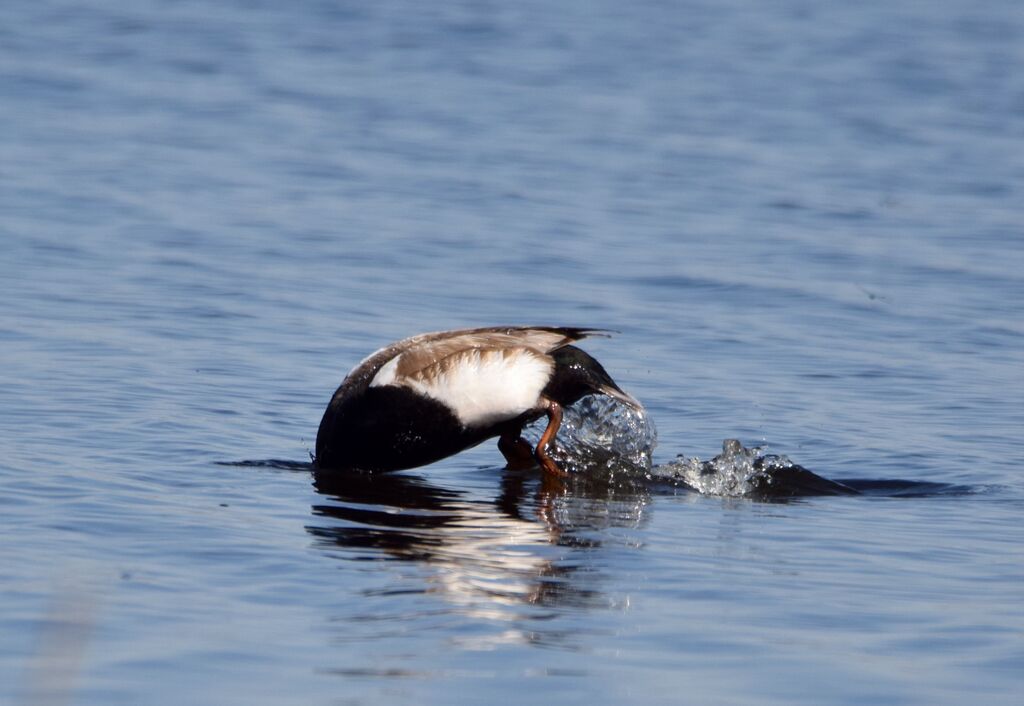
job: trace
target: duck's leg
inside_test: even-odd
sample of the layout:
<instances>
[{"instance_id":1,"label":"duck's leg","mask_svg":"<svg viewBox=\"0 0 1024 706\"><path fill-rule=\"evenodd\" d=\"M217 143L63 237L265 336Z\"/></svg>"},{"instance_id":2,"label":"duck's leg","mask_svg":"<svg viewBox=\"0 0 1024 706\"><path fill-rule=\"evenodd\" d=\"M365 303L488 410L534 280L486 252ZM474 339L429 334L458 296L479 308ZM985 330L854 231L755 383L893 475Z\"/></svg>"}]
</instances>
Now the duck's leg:
<instances>
[{"instance_id":1,"label":"duck's leg","mask_svg":"<svg viewBox=\"0 0 1024 706\"><path fill-rule=\"evenodd\" d=\"M533 451L529 444L520 437L521 429L502 434L499 438L498 447L507 462L507 468L511 470L522 470L533 468L536 462L533 455Z\"/></svg>"},{"instance_id":2,"label":"duck's leg","mask_svg":"<svg viewBox=\"0 0 1024 706\"><path fill-rule=\"evenodd\" d=\"M534 454L545 473L558 477L567 477L568 473L560 468L547 453L547 447L554 438L560 426L562 418L562 408L558 403L552 400L547 400L546 413L549 419L548 424L539 441Z\"/></svg>"}]
</instances>

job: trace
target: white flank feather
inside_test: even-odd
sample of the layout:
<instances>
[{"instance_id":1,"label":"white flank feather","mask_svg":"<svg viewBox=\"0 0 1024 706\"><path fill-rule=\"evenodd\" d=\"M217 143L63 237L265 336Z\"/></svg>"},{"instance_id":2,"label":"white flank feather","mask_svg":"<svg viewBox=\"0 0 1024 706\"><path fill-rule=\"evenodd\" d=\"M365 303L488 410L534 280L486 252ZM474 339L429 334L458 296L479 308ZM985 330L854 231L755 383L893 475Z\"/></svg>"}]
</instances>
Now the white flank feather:
<instances>
[{"instance_id":1,"label":"white flank feather","mask_svg":"<svg viewBox=\"0 0 1024 706\"><path fill-rule=\"evenodd\" d=\"M382 367L371 382L369 386L395 385L407 387L444 404L452 410L464 426L484 426L514 418L539 406L541 392L547 383L553 368L553 360L526 349L515 350L471 349L455 355L412 376L398 378L397 371L401 356L397 356Z\"/></svg>"}]
</instances>

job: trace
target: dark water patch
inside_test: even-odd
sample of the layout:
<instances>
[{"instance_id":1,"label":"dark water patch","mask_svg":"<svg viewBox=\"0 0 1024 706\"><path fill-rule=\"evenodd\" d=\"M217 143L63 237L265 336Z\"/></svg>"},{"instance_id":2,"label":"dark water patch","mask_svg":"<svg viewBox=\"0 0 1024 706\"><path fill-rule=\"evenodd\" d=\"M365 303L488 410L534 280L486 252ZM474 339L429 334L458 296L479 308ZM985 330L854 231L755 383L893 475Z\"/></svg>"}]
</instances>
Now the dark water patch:
<instances>
[{"instance_id":1,"label":"dark water patch","mask_svg":"<svg viewBox=\"0 0 1024 706\"><path fill-rule=\"evenodd\" d=\"M978 487L960 484L940 482L891 479L862 479L858 478L848 479L843 478L842 484L858 492L858 494L873 497L906 498L953 497L977 494L982 491Z\"/></svg>"},{"instance_id":2,"label":"dark water patch","mask_svg":"<svg viewBox=\"0 0 1024 706\"><path fill-rule=\"evenodd\" d=\"M225 466L249 468L265 468L300 472L301 471L311 472L314 468L313 462L309 461L305 462L282 459L265 459L262 460L220 461L214 462L220 466Z\"/></svg>"}]
</instances>

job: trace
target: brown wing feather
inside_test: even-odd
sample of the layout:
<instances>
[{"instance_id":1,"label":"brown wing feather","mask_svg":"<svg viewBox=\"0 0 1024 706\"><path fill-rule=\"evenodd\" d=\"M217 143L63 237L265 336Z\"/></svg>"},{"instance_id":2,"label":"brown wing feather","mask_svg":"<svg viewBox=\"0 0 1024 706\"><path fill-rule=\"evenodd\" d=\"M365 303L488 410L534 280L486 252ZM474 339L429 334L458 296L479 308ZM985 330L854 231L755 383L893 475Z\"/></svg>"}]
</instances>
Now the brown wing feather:
<instances>
[{"instance_id":1,"label":"brown wing feather","mask_svg":"<svg viewBox=\"0 0 1024 706\"><path fill-rule=\"evenodd\" d=\"M399 351L401 358L398 362L396 373L399 378L411 376L444 360L470 350L527 350L546 356L556 350L588 336L604 332L598 329L550 327L487 327L425 334L408 339L395 345L410 344Z\"/></svg>"}]
</instances>

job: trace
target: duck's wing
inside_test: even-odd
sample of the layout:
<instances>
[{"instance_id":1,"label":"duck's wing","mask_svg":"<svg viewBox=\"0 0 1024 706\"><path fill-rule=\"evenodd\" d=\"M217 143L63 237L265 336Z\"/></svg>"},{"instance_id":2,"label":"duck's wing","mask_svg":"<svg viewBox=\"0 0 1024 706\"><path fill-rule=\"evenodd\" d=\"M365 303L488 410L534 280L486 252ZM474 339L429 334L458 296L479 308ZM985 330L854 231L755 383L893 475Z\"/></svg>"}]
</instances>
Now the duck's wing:
<instances>
[{"instance_id":1,"label":"duck's wing","mask_svg":"<svg viewBox=\"0 0 1024 706\"><path fill-rule=\"evenodd\" d=\"M367 386L404 386L444 403L468 426L483 426L514 418L538 408L542 392L554 371L555 361L551 353L597 331L590 329L546 327L493 327L426 334L395 344L398 350L375 372Z\"/></svg>"},{"instance_id":2,"label":"duck's wing","mask_svg":"<svg viewBox=\"0 0 1024 706\"><path fill-rule=\"evenodd\" d=\"M395 376L399 378L416 375L447 360L475 350L506 351L526 350L545 356L565 346L589 336L610 333L601 329L566 327L494 327L458 330L422 334L393 344L394 353L388 360L395 360Z\"/></svg>"}]
</instances>

